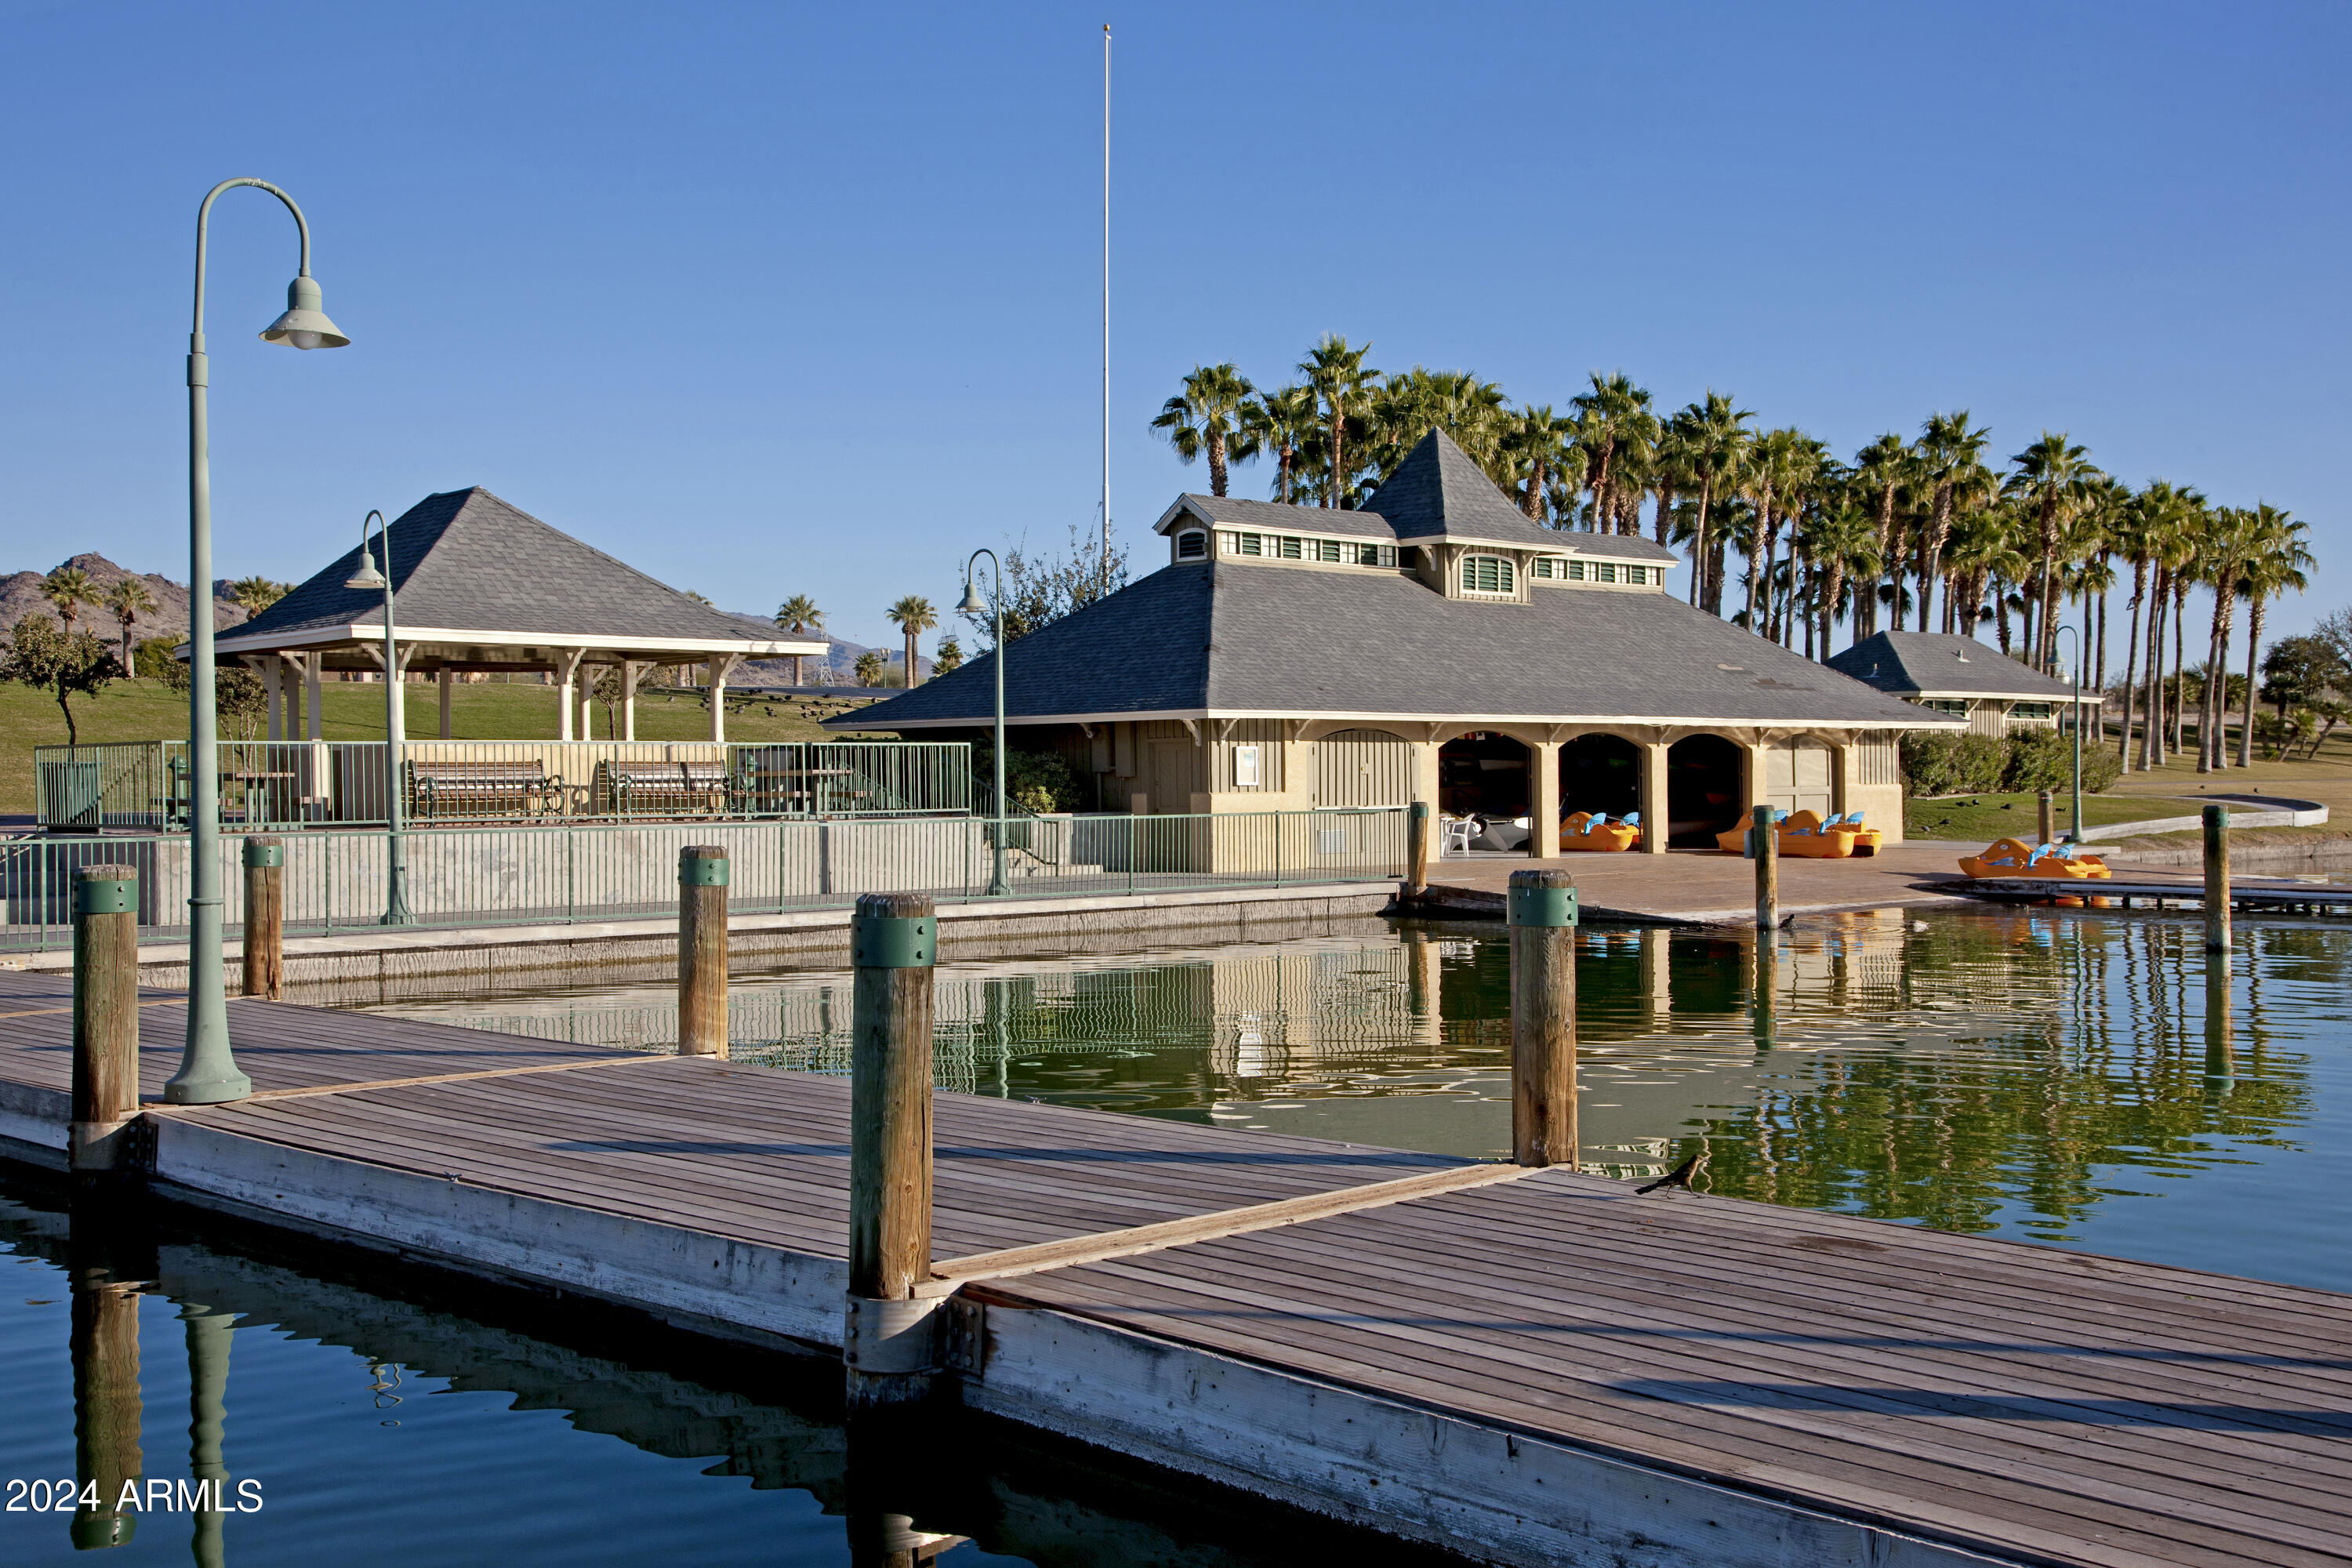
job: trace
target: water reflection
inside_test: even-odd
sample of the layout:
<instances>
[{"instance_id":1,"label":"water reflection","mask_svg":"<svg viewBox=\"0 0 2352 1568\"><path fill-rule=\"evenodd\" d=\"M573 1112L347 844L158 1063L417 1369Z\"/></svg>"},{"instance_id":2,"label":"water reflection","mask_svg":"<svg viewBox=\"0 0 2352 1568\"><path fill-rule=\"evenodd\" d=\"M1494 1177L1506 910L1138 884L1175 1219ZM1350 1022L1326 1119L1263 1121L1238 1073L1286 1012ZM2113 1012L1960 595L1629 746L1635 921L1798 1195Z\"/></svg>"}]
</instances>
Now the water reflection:
<instances>
[{"instance_id":1,"label":"water reflection","mask_svg":"<svg viewBox=\"0 0 2352 1568\"><path fill-rule=\"evenodd\" d=\"M0 1563L59 1564L89 1549L116 1549L118 1562L269 1564L685 1563L914 1563L1268 1568L1327 1547L1376 1566L1440 1568L1458 1560L1328 1524L952 1411L866 1427L840 1424L838 1361L709 1343L617 1310L604 1314L328 1248L191 1211L137 1205L72 1208L47 1181L0 1168L0 1259L15 1289L0 1304L0 1474L87 1489L101 1506L0 1513Z\"/></svg>"},{"instance_id":2,"label":"water reflection","mask_svg":"<svg viewBox=\"0 0 2352 1568\"><path fill-rule=\"evenodd\" d=\"M1706 1141L1714 1191L1974 1231L1994 1231L2336 1288L2352 1287L2343 1224L2314 1195L2352 1179L2352 1101L2341 999L2352 971L2352 932L2313 922L2242 921L2235 951L2209 963L2194 921L2121 913L1989 910L1804 920L1761 946L1749 934L1588 928L1580 933L1580 1124L1588 1169L1631 1179L1658 1175ZM950 963L938 975L940 1081L956 1089L1496 1158L1508 1152L1507 943L1499 925L1404 922L1374 934L1099 957ZM733 1056L798 1070L845 1071L850 983L845 972L739 978L732 1007ZM387 1010L576 1041L659 1048L675 1037L674 993L646 989L396 1006Z\"/></svg>"}]
</instances>

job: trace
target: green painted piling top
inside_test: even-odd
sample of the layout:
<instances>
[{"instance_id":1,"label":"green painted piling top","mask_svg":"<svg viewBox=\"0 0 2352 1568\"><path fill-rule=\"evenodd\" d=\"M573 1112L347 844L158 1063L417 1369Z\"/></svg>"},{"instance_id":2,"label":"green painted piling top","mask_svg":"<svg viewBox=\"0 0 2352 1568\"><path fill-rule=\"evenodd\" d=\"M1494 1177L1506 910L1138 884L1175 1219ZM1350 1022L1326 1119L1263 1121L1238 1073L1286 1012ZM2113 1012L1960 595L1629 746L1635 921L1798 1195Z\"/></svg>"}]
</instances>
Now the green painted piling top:
<instances>
[{"instance_id":1,"label":"green painted piling top","mask_svg":"<svg viewBox=\"0 0 2352 1568\"><path fill-rule=\"evenodd\" d=\"M857 900L852 922L853 967L864 968L928 968L936 963L938 925L935 900L926 893L864 894Z\"/></svg>"},{"instance_id":2,"label":"green painted piling top","mask_svg":"<svg viewBox=\"0 0 2352 1568\"><path fill-rule=\"evenodd\" d=\"M76 915L137 913L137 873L134 868L121 866L96 866L79 868L75 880L74 907Z\"/></svg>"},{"instance_id":3,"label":"green painted piling top","mask_svg":"<svg viewBox=\"0 0 2352 1568\"><path fill-rule=\"evenodd\" d=\"M274 836L255 836L245 838L243 847L243 865L248 868L282 868L285 863L283 839Z\"/></svg>"},{"instance_id":4,"label":"green painted piling top","mask_svg":"<svg viewBox=\"0 0 2352 1568\"><path fill-rule=\"evenodd\" d=\"M1554 928L1575 926L1578 922L1578 897L1572 874L1563 869L1529 869L1513 871L1508 878L1507 903L1508 923L1515 926Z\"/></svg>"},{"instance_id":5,"label":"green painted piling top","mask_svg":"<svg viewBox=\"0 0 2352 1568\"><path fill-rule=\"evenodd\" d=\"M724 887L730 883L730 864L727 848L720 846L689 846L681 849L679 858L679 879L681 886L701 886Z\"/></svg>"}]
</instances>

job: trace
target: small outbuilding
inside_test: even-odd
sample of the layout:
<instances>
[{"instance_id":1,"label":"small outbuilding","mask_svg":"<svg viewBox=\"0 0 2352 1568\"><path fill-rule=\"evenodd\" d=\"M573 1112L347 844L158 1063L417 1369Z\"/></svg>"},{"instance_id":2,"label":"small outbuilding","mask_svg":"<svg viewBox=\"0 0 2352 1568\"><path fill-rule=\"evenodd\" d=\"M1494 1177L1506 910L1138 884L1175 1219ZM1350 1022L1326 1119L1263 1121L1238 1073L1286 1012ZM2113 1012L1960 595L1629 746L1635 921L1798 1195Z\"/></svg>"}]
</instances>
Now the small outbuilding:
<instances>
[{"instance_id":1,"label":"small outbuilding","mask_svg":"<svg viewBox=\"0 0 2352 1568\"><path fill-rule=\"evenodd\" d=\"M1875 689L1932 711L1965 721L1973 731L1999 738L2016 730L2052 729L2076 700L2074 689L1971 637L1959 635L1890 631L1878 633L1830 658L1830 666ZM2080 696L2087 722L2095 722L2102 697L2086 689Z\"/></svg>"},{"instance_id":2,"label":"small outbuilding","mask_svg":"<svg viewBox=\"0 0 2352 1568\"><path fill-rule=\"evenodd\" d=\"M1360 510L1308 508L1184 494L1159 520L1168 566L1011 645L1003 655L1011 746L1061 753L1084 781L1087 807L1142 814L1199 814L1384 806L1425 799L1455 815L1527 821L1531 853L1557 853L1559 818L1570 809L1643 814L1645 848L1709 842L1755 805L1863 813L1892 839L1903 822L1897 735L1908 729L1961 729L1963 721L1904 701L1680 602L1666 587L1677 556L1640 538L1554 531L1527 518L1450 438L1433 431ZM992 655L857 713L855 727L938 738L984 737L992 710Z\"/></svg>"},{"instance_id":3,"label":"small outbuilding","mask_svg":"<svg viewBox=\"0 0 2352 1568\"><path fill-rule=\"evenodd\" d=\"M635 691L645 672L660 666L701 666L709 692L710 741L724 742L724 687L729 675L746 659L824 654L826 642L752 635L744 622L671 588L477 488L430 495L394 521L388 530L399 676L431 673L440 685L440 735L449 737L451 684L467 672L551 674L561 693L560 740L583 736L594 670L609 668L621 680L620 740L635 740ZM268 739L284 741L281 692L288 678L307 683L310 739L320 739L319 683L326 671L383 671L382 591L346 586L361 564L356 545L252 620L217 635L216 656L257 668L269 696Z\"/></svg>"}]
</instances>

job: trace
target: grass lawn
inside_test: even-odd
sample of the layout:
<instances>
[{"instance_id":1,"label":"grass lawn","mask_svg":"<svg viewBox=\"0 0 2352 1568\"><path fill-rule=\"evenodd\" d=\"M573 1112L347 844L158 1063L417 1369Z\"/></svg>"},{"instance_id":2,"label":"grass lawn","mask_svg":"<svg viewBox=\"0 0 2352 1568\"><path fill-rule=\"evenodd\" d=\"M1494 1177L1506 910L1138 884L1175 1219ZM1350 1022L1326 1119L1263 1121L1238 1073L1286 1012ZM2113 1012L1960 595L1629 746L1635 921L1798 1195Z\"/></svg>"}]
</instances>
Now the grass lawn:
<instances>
[{"instance_id":1,"label":"grass lawn","mask_svg":"<svg viewBox=\"0 0 2352 1568\"><path fill-rule=\"evenodd\" d=\"M1990 841L2013 836L2033 843L2038 833L2038 796L2019 793L1912 799L1906 803L1905 829L1906 838ZM2084 796L2084 819L2090 826L2195 815L2200 806L2196 801L2149 795L2094 795ZM2053 801L2053 826L2062 836L2071 822L2071 795L2061 792Z\"/></svg>"},{"instance_id":2,"label":"grass lawn","mask_svg":"<svg viewBox=\"0 0 2352 1568\"><path fill-rule=\"evenodd\" d=\"M112 683L97 699L76 699L74 716L84 743L183 739L188 734L186 700L160 680L135 679ZM19 815L34 811L33 752L36 746L66 744L67 727L52 696L15 684L0 682L0 814ZM557 689L541 686L484 684L455 688L452 708L452 733L458 739L553 739L558 731ZM730 700L727 728L731 742L799 741L840 738L820 729L818 720L847 710L841 701ZM384 689L377 684L328 683L322 687L322 736L329 740L382 740ZM709 717L698 693L640 692L637 701L637 737L647 740L701 740L709 734ZM436 687L408 686L405 727L411 739L429 739L438 733L438 700ZM596 739L608 737L607 718L600 707L593 719Z\"/></svg>"}]
</instances>

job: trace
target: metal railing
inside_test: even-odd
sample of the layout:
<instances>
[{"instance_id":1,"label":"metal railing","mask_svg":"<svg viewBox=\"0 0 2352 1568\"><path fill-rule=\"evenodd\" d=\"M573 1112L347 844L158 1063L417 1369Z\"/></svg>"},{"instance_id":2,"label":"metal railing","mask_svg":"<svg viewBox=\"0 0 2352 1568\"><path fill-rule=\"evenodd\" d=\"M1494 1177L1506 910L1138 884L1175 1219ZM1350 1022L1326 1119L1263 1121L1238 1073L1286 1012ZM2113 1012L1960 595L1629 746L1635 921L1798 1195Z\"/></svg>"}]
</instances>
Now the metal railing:
<instances>
[{"instance_id":1,"label":"metal railing","mask_svg":"<svg viewBox=\"0 0 2352 1568\"><path fill-rule=\"evenodd\" d=\"M413 824L561 821L970 814L973 807L970 746L962 742L838 741L799 742L449 741L432 739L404 742L400 773L404 811ZM382 824L387 817L383 742L220 742L221 818L229 831ZM192 792L188 742L168 741L35 748L37 821L51 830L185 830Z\"/></svg>"},{"instance_id":2,"label":"metal railing","mask_svg":"<svg viewBox=\"0 0 2352 1568\"><path fill-rule=\"evenodd\" d=\"M730 851L730 908L740 914L844 906L867 891L927 891L944 902L983 900L992 875L996 823L981 817L872 816L648 823L582 821L525 826L424 828L406 833L407 900L420 925L442 927L568 923L672 914L677 907L677 852L689 844L720 844ZM1016 899L1393 879L1402 874L1407 834L1403 808L1172 816L1042 816L1006 823L1009 871ZM181 835L110 837L52 835L0 842L0 952L69 947L73 874L86 865L127 864L138 871L142 940L164 942L185 937L191 840ZM384 907L388 834L332 828L285 835L284 923L289 935L329 934L377 925ZM241 846L232 831L219 844L231 929L242 921Z\"/></svg>"}]
</instances>

